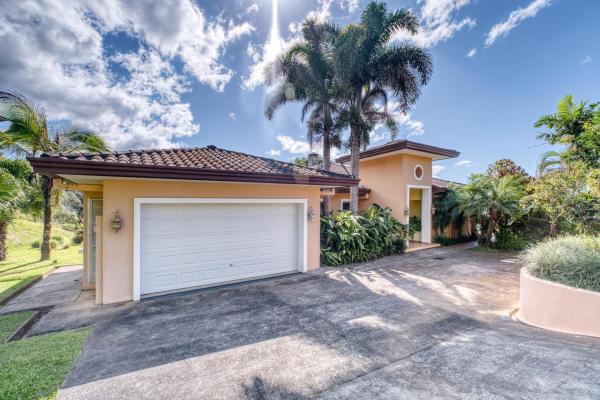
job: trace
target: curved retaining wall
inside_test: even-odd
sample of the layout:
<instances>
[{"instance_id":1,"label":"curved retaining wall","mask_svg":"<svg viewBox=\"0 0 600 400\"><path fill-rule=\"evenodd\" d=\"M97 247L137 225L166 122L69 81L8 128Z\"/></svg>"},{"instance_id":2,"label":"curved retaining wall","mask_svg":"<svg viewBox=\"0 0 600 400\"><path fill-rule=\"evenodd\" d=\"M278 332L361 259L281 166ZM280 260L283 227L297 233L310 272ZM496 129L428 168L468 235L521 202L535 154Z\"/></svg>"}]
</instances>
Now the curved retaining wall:
<instances>
[{"instance_id":1,"label":"curved retaining wall","mask_svg":"<svg viewBox=\"0 0 600 400\"><path fill-rule=\"evenodd\" d=\"M600 292L596 292L575 288L534 277L529 274L526 268L522 268L520 275L520 297L518 317L522 322L542 328L562 332L600 337Z\"/></svg>"}]
</instances>

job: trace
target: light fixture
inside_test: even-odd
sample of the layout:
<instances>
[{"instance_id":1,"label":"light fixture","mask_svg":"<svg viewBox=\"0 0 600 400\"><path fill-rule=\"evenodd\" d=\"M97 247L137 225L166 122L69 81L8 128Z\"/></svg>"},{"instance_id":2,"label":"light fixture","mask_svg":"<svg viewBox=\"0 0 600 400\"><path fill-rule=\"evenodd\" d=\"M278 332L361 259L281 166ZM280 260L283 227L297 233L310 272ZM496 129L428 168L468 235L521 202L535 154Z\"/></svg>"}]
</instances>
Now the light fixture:
<instances>
[{"instance_id":1,"label":"light fixture","mask_svg":"<svg viewBox=\"0 0 600 400\"><path fill-rule=\"evenodd\" d=\"M409 207L407 206L405 206L404 209L404 215L407 216L409 215L410 211Z\"/></svg>"},{"instance_id":2,"label":"light fixture","mask_svg":"<svg viewBox=\"0 0 600 400\"><path fill-rule=\"evenodd\" d=\"M434 205L432 203L431 210L431 214L434 215L436 211L436 209Z\"/></svg>"},{"instance_id":3,"label":"light fixture","mask_svg":"<svg viewBox=\"0 0 600 400\"><path fill-rule=\"evenodd\" d=\"M123 222L123 220L119 214L119 213L118 209L110 220L111 228L115 233L119 232L122 228Z\"/></svg>"},{"instance_id":4,"label":"light fixture","mask_svg":"<svg viewBox=\"0 0 600 400\"><path fill-rule=\"evenodd\" d=\"M315 216L315 212L312 206L309 206L308 209L307 213L307 217L308 221L312 221L313 220Z\"/></svg>"}]
</instances>

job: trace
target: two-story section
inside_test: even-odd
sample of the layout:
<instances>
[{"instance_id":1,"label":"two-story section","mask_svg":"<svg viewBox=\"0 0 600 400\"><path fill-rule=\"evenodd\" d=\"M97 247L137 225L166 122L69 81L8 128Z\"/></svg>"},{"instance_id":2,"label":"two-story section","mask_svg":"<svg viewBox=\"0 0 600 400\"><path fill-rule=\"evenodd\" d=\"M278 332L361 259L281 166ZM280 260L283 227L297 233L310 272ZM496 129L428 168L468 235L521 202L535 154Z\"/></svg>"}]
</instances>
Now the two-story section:
<instances>
[{"instance_id":1,"label":"two-story section","mask_svg":"<svg viewBox=\"0 0 600 400\"><path fill-rule=\"evenodd\" d=\"M395 218L405 224L412 222L412 226L420 227L413 238L416 242L431 243L431 223L433 210L432 203L433 190L432 185L432 161L457 157L460 153L454 150L437 147L406 140L398 140L364 150L360 154L360 169L359 210L362 211L374 204L390 208ZM350 209L350 199L349 188L322 188L321 197L330 196L330 211L335 212ZM344 172L350 174L350 155L345 155L338 158L334 167L336 172Z\"/></svg>"}]
</instances>

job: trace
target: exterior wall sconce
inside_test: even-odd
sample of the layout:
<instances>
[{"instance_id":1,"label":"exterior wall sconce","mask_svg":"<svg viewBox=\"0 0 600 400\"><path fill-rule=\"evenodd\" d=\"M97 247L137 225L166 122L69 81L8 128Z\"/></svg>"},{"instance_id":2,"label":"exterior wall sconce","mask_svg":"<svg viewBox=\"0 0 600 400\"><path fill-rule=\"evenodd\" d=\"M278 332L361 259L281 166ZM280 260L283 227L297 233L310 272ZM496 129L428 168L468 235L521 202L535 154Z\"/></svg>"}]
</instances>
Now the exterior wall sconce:
<instances>
[{"instance_id":1,"label":"exterior wall sconce","mask_svg":"<svg viewBox=\"0 0 600 400\"><path fill-rule=\"evenodd\" d=\"M110 222L111 229L116 233L117 233L122 229L123 221L122 217L119 215L119 211L117 210L111 219Z\"/></svg>"},{"instance_id":2,"label":"exterior wall sconce","mask_svg":"<svg viewBox=\"0 0 600 400\"><path fill-rule=\"evenodd\" d=\"M315 212L312 206L309 206L308 208L307 215L307 219L308 221L312 221L315 217Z\"/></svg>"},{"instance_id":3,"label":"exterior wall sconce","mask_svg":"<svg viewBox=\"0 0 600 400\"><path fill-rule=\"evenodd\" d=\"M431 211L432 215L434 215L436 211L436 209L434 205L431 206Z\"/></svg>"},{"instance_id":4,"label":"exterior wall sconce","mask_svg":"<svg viewBox=\"0 0 600 400\"><path fill-rule=\"evenodd\" d=\"M410 211L409 207L407 206L405 206L404 209L404 215L407 216L409 215Z\"/></svg>"}]
</instances>

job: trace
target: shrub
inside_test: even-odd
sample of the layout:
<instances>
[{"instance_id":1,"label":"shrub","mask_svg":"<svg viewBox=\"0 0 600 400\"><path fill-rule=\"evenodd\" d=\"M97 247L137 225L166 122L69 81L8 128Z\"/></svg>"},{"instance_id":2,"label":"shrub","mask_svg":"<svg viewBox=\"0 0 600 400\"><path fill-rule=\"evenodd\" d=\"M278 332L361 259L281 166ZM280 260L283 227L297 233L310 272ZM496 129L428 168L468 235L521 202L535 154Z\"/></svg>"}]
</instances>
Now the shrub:
<instances>
[{"instance_id":1,"label":"shrub","mask_svg":"<svg viewBox=\"0 0 600 400\"><path fill-rule=\"evenodd\" d=\"M58 244L62 244L64 242L64 238L62 236L57 235L53 236L50 238Z\"/></svg>"},{"instance_id":2,"label":"shrub","mask_svg":"<svg viewBox=\"0 0 600 400\"><path fill-rule=\"evenodd\" d=\"M32 248L40 248L41 246L41 242L40 240L36 240L32 242L31 245Z\"/></svg>"},{"instance_id":3,"label":"shrub","mask_svg":"<svg viewBox=\"0 0 600 400\"><path fill-rule=\"evenodd\" d=\"M522 256L522 260L529 273L536 277L571 286L588 290L600 291L600 236L565 236L546 240L528 249Z\"/></svg>"},{"instance_id":4,"label":"shrub","mask_svg":"<svg viewBox=\"0 0 600 400\"><path fill-rule=\"evenodd\" d=\"M51 250L52 249L56 249L57 247L58 246L56 241L55 240L51 240L50 243Z\"/></svg>"},{"instance_id":5,"label":"shrub","mask_svg":"<svg viewBox=\"0 0 600 400\"><path fill-rule=\"evenodd\" d=\"M518 251L524 250L527 246L528 242L527 241L522 234L514 232L507 228L501 230L495 234L495 241L489 243L489 247L499 250Z\"/></svg>"},{"instance_id":6,"label":"shrub","mask_svg":"<svg viewBox=\"0 0 600 400\"><path fill-rule=\"evenodd\" d=\"M75 245L77 245L83 242L83 234L84 236L83 230L83 226L82 224L78 224L77 228L75 229L73 238L72 239L72 243Z\"/></svg>"},{"instance_id":7,"label":"shrub","mask_svg":"<svg viewBox=\"0 0 600 400\"><path fill-rule=\"evenodd\" d=\"M397 254L403 252L405 248L406 229L392 216L390 208L383 208L377 205L372 205L363 215L353 215L349 212L339 212L334 217L321 217L321 261L324 265L335 266L350 263L368 261L386 255Z\"/></svg>"},{"instance_id":8,"label":"shrub","mask_svg":"<svg viewBox=\"0 0 600 400\"><path fill-rule=\"evenodd\" d=\"M460 236L455 238L451 238L447 237L444 235L438 235L432 240L436 243L438 243L443 246L447 246L462 243L470 242L475 240L476 238L475 237L465 236Z\"/></svg>"}]
</instances>

